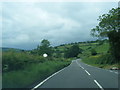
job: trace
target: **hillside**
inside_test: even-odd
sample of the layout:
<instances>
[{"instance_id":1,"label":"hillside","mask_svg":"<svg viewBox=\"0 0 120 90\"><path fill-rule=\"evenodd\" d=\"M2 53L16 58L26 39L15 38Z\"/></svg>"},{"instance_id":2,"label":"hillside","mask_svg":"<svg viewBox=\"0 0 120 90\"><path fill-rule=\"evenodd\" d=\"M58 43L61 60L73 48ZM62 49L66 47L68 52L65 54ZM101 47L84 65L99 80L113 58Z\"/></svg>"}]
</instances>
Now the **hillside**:
<instances>
[{"instance_id":1,"label":"hillside","mask_svg":"<svg viewBox=\"0 0 120 90\"><path fill-rule=\"evenodd\" d=\"M79 45L79 49L80 47L83 51L82 54L79 54L78 57L89 56L90 56L92 48L93 49L95 49L96 50L98 54L103 54L108 52L109 48L109 44L107 40L99 41L95 40L97 41L82 42L67 44L66 44L55 47L55 51L59 51L60 53L64 54L64 52L65 50L70 48L71 46L75 44Z\"/></svg>"},{"instance_id":2,"label":"hillside","mask_svg":"<svg viewBox=\"0 0 120 90\"><path fill-rule=\"evenodd\" d=\"M96 41L92 42L94 41L84 42L83 43L81 42L69 44L66 44L59 46L55 48L57 50L54 50L61 53L61 56L65 56L64 55L65 50L69 49L72 45L76 44L79 45L79 49L80 48L84 51L75 58L81 58L83 62L94 66L102 68L111 69L113 67L117 67L119 68L118 64L119 62L114 63L113 61L112 63L113 59L109 51L109 47L110 48L108 40L102 40L100 41ZM94 49L95 50L97 54L95 55L91 55L91 51Z\"/></svg>"},{"instance_id":3,"label":"hillside","mask_svg":"<svg viewBox=\"0 0 120 90\"><path fill-rule=\"evenodd\" d=\"M11 51L12 50L13 51L20 52L25 50L15 48L11 48L4 47L0 48L1 51L2 49L3 53L5 51Z\"/></svg>"}]
</instances>

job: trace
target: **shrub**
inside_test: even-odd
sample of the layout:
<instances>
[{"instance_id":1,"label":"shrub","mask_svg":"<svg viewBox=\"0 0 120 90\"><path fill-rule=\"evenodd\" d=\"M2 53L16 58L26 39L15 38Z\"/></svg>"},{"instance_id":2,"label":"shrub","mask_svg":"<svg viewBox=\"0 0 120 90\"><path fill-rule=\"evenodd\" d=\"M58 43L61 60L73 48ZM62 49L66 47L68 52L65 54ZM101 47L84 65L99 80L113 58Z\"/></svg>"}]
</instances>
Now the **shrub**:
<instances>
[{"instance_id":1,"label":"shrub","mask_svg":"<svg viewBox=\"0 0 120 90\"><path fill-rule=\"evenodd\" d=\"M39 81L37 80L41 81L53 73L70 64L70 62L67 62L63 61L65 62L57 61L47 61L43 63L38 63L34 64L36 63L31 64L28 66L23 70L9 72L3 73L3 78L2 76L3 82L2 81L3 88L23 88L28 87L32 85L37 81Z\"/></svg>"},{"instance_id":2,"label":"shrub","mask_svg":"<svg viewBox=\"0 0 120 90\"><path fill-rule=\"evenodd\" d=\"M36 55L31 55L27 53L22 52L18 52L18 53L11 51L13 52L3 52L2 57L3 61L2 59L2 68L3 72L7 72L5 71L9 72L7 71L19 70L23 69L28 65L32 63L41 63L45 62L47 58L44 58L40 56Z\"/></svg>"},{"instance_id":3,"label":"shrub","mask_svg":"<svg viewBox=\"0 0 120 90\"><path fill-rule=\"evenodd\" d=\"M97 53L95 49L92 49L91 51L91 55L97 55Z\"/></svg>"}]
</instances>

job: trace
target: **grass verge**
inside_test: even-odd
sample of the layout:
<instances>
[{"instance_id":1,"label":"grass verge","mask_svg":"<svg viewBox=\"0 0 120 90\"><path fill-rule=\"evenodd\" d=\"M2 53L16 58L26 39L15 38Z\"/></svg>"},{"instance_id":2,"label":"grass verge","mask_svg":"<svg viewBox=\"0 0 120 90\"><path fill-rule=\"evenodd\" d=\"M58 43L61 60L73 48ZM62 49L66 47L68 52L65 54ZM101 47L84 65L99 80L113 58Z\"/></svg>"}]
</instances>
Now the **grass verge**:
<instances>
[{"instance_id":1,"label":"grass verge","mask_svg":"<svg viewBox=\"0 0 120 90\"><path fill-rule=\"evenodd\" d=\"M90 65L101 68L108 69L112 69L110 68L115 67L120 68L120 62L116 63L113 63L111 59L110 58L112 57L108 57L110 56L106 54L104 55L100 55L85 57L83 58L82 61L83 62Z\"/></svg>"},{"instance_id":2,"label":"grass verge","mask_svg":"<svg viewBox=\"0 0 120 90\"><path fill-rule=\"evenodd\" d=\"M29 65L31 66L25 68L24 70L14 71L3 73L3 77L2 78L3 80L2 85L3 83L3 88L23 88L28 86L32 84L36 81L38 80L41 81L53 73L57 71L70 64L70 62L66 61L47 61L43 63L33 64Z\"/></svg>"}]
</instances>

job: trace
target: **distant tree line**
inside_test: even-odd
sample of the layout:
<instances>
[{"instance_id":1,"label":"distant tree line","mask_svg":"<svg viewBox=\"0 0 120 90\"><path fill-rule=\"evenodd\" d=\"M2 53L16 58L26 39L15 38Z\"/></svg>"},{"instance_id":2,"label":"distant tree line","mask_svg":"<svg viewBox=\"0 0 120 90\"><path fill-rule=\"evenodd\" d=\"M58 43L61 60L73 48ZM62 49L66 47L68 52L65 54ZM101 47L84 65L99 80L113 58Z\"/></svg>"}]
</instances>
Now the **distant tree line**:
<instances>
[{"instance_id":1,"label":"distant tree line","mask_svg":"<svg viewBox=\"0 0 120 90\"><path fill-rule=\"evenodd\" d=\"M79 45L77 43L73 44L71 44L71 47L67 48L69 47L65 47L63 44L62 46L64 46L63 50L64 49L65 50L61 51L57 48L59 47L51 47L50 42L47 40L45 39L41 41L40 45L37 46L37 48L31 51L31 54L34 54L41 55L41 56L46 53L48 56L49 57L55 57L59 58L62 57L66 58L77 57L78 55L78 54L82 53L83 50L80 48L79 49Z\"/></svg>"}]
</instances>

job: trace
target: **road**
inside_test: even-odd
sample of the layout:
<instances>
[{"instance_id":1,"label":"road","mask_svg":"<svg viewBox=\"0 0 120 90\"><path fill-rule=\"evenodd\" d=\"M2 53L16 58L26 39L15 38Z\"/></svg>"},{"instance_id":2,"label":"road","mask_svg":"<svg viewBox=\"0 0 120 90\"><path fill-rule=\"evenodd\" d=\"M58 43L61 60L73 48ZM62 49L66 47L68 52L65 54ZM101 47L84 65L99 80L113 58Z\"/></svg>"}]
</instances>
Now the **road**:
<instances>
[{"instance_id":1,"label":"road","mask_svg":"<svg viewBox=\"0 0 120 90\"><path fill-rule=\"evenodd\" d=\"M118 72L116 71L103 69L95 67L82 63L80 59L76 59L78 60L71 61L73 62L67 67L58 72L53 75L49 77L45 80L35 87L36 88L98 88L100 90L104 90L106 88L118 88Z\"/></svg>"}]
</instances>

